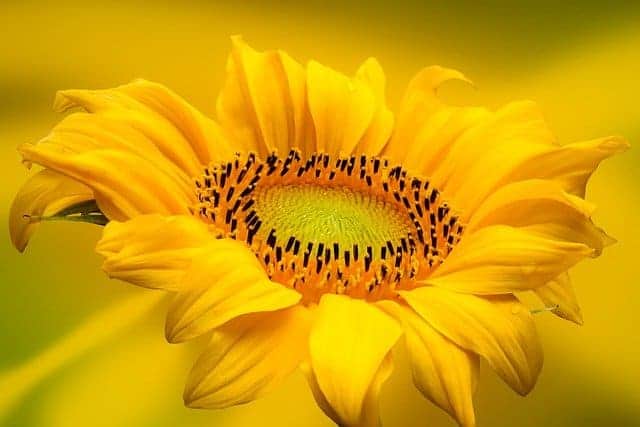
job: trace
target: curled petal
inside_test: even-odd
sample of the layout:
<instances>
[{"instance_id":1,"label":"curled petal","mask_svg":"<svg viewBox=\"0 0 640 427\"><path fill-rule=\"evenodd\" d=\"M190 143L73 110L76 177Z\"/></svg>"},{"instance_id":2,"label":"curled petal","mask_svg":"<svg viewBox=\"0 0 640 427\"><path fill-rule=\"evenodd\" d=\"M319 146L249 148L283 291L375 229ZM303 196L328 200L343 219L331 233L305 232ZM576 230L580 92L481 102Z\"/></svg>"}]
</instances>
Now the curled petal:
<instances>
[{"instance_id":1,"label":"curled petal","mask_svg":"<svg viewBox=\"0 0 640 427\"><path fill-rule=\"evenodd\" d=\"M624 138L617 136L609 136L592 140L574 143L556 147L529 159L512 172L508 179L515 180L520 180L528 178L536 178L551 179L561 184L565 190L581 197L585 197L586 183L602 161L615 154L620 153L628 149L630 145Z\"/></svg>"},{"instance_id":2,"label":"curled petal","mask_svg":"<svg viewBox=\"0 0 640 427\"><path fill-rule=\"evenodd\" d=\"M628 148L628 143L620 137L609 137L583 142L561 145L543 143L544 139L519 138L514 139L498 136L491 136L490 145L480 152L467 148L483 144L470 136L467 144L458 143L462 146L460 153L450 153L450 167L442 166L432 179L447 193L453 204L468 216L472 215L485 199L499 188L510 183L524 180L539 179L551 180L559 184L565 191L583 197L588 179L602 160Z\"/></svg>"},{"instance_id":3,"label":"curled petal","mask_svg":"<svg viewBox=\"0 0 640 427\"><path fill-rule=\"evenodd\" d=\"M604 231L594 225L590 217L594 209L592 205L580 198L564 191L558 183L552 181L539 179L528 180L515 182L504 186L491 195L474 214L467 227L467 234L481 227L497 224L507 225L526 229L559 240L584 244L595 250L596 255L600 254L604 247L614 242Z\"/></svg>"},{"instance_id":4,"label":"curled petal","mask_svg":"<svg viewBox=\"0 0 640 427\"><path fill-rule=\"evenodd\" d=\"M195 173L199 172L200 165L223 161L232 157L233 153L231 145L224 135L219 125L205 116L182 98L161 84L139 79L127 85L119 86L119 90L148 108L152 113L172 124L179 132L188 146L183 148L192 150L197 160ZM170 159L174 156L173 152L177 150L175 143L164 145L162 139L152 139L158 141L159 147Z\"/></svg>"},{"instance_id":5,"label":"curled petal","mask_svg":"<svg viewBox=\"0 0 640 427\"><path fill-rule=\"evenodd\" d=\"M532 179L510 183L491 194L474 214L468 225L467 230L474 230L483 226L494 224L505 224L514 223L520 226L536 223L535 219L526 221L528 217L534 214L537 207L547 206L556 208L560 205L569 206L586 218L592 214L594 207L584 200L565 192L559 184L551 181L540 179Z\"/></svg>"},{"instance_id":6,"label":"curled petal","mask_svg":"<svg viewBox=\"0 0 640 427\"><path fill-rule=\"evenodd\" d=\"M451 80L461 80L470 83L468 79L459 71L438 66L431 66L423 69L412 79L407 88L403 97L400 108L397 114L394 132L389 143L382 153L398 161L403 161L408 158L406 148L418 144L418 136L424 124L429 121L431 117L443 110L451 110L436 97L436 90L444 83Z\"/></svg>"},{"instance_id":7,"label":"curled petal","mask_svg":"<svg viewBox=\"0 0 640 427\"><path fill-rule=\"evenodd\" d=\"M91 189L80 183L50 170L45 169L32 176L20 189L11 206L9 217L9 227L11 239L14 246L21 252L25 249L30 238L38 224L37 218L54 215L71 206L84 201L92 200L94 196Z\"/></svg>"},{"instance_id":8,"label":"curled petal","mask_svg":"<svg viewBox=\"0 0 640 427\"><path fill-rule=\"evenodd\" d=\"M366 132L353 150L354 154L358 155L363 153L371 155L379 155L383 148L387 143L392 132L394 123L394 114L386 107L385 94L386 79L381 66L375 58L369 58L361 65L356 74L356 79L362 81L369 87L375 98L377 107L370 125Z\"/></svg>"},{"instance_id":9,"label":"curled petal","mask_svg":"<svg viewBox=\"0 0 640 427\"><path fill-rule=\"evenodd\" d=\"M533 320L529 310L512 295L478 297L449 291L435 287L422 287L409 291L400 291L401 295L417 313L442 334L461 347L474 352L485 358L502 379L514 390L523 395L529 393L534 386L542 366L543 355Z\"/></svg>"}]
</instances>

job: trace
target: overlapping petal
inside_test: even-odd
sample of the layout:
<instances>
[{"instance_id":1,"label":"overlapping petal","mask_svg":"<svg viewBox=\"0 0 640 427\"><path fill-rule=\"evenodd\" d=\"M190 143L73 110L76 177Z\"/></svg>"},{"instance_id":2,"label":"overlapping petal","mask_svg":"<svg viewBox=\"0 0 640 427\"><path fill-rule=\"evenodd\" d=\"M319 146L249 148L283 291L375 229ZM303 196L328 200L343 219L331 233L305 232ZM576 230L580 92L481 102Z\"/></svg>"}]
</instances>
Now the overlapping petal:
<instances>
[{"instance_id":1,"label":"overlapping petal","mask_svg":"<svg viewBox=\"0 0 640 427\"><path fill-rule=\"evenodd\" d=\"M436 122L445 123L453 109L443 104L437 97L436 91L443 83L452 80L470 81L459 71L438 66L431 66L423 69L411 80L405 92L397 115L395 128L389 144L385 147L383 154L401 163L408 159L407 147L419 146L426 141L420 138L420 134L425 126L429 126L432 119ZM429 162L430 158L436 155L441 149L445 149L447 140L436 141L424 154L425 162Z\"/></svg>"},{"instance_id":2,"label":"overlapping petal","mask_svg":"<svg viewBox=\"0 0 640 427\"><path fill-rule=\"evenodd\" d=\"M162 85L144 80L137 80L129 84L106 90L66 90L58 93L54 106L57 111L65 111L74 107L80 107L95 116L111 119L141 133L139 138L151 144L170 161L190 176L199 173L202 165L214 160L220 160L224 154L228 158L232 151L217 124L203 115L180 97Z\"/></svg>"},{"instance_id":3,"label":"overlapping petal","mask_svg":"<svg viewBox=\"0 0 640 427\"><path fill-rule=\"evenodd\" d=\"M241 243L230 239L220 239L199 219L189 216L142 215L123 223L111 222L105 229L104 234L97 246L97 251L106 257L103 268L108 275L141 286L178 292L167 316L167 339L172 342L185 341L217 327L238 316L249 313L278 310L295 304L300 300L300 294L281 285L271 282L251 251Z\"/></svg>"},{"instance_id":4,"label":"overlapping petal","mask_svg":"<svg viewBox=\"0 0 640 427\"><path fill-rule=\"evenodd\" d=\"M177 295L167 315L166 336L169 342L182 342L198 336L223 324L232 319L245 314L278 310L297 304L302 297L299 293L282 285L271 281L248 249L234 248L239 243L230 240L215 242L225 244L229 249L216 244L210 245L200 257L194 261L185 276L183 285L186 291ZM233 263L228 262L233 258Z\"/></svg>"},{"instance_id":5,"label":"overlapping petal","mask_svg":"<svg viewBox=\"0 0 640 427\"><path fill-rule=\"evenodd\" d=\"M298 147L304 150L311 149L314 129L310 121L306 104L307 95L305 69L285 53L280 51L258 52L245 44L240 37L234 37L232 50L227 63L227 78L217 103L217 115L220 122L229 132L236 143L248 150L254 151L264 157L274 150L284 154L292 147Z\"/></svg>"},{"instance_id":6,"label":"overlapping petal","mask_svg":"<svg viewBox=\"0 0 640 427\"><path fill-rule=\"evenodd\" d=\"M309 108L316 131L316 150L334 155L349 155L364 136L376 112L375 97L373 93L365 83L360 80L349 78L335 71L311 60L307 68L307 81L309 97Z\"/></svg>"},{"instance_id":7,"label":"overlapping petal","mask_svg":"<svg viewBox=\"0 0 640 427\"><path fill-rule=\"evenodd\" d=\"M519 181L506 185L490 195L470 220L467 229L467 233L471 233L482 227L499 224L522 228L535 232L553 239L584 244L593 249L596 255L601 253L603 248L614 241L592 222L591 217L594 207L589 203L578 197L564 191L560 184L553 181L538 179Z\"/></svg>"},{"instance_id":8,"label":"overlapping petal","mask_svg":"<svg viewBox=\"0 0 640 427\"><path fill-rule=\"evenodd\" d=\"M415 385L422 393L426 397L454 417L461 426L469 427L475 425L475 418L472 397L476 385L479 366L479 359L477 355L458 346L438 332L433 327L410 308L392 301L383 301L375 304L403 324L405 341Z\"/></svg>"},{"instance_id":9,"label":"overlapping petal","mask_svg":"<svg viewBox=\"0 0 640 427\"><path fill-rule=\"evenodd\" d=\"M602 160L627 148L629 143L618 137L608 137L574 144L558 145L536 104L526 101L511 103L493 112L477 107L452 107L440 101L435 94L440 84L453 79L468 80L457 71L439 67L427 67L418 74L409 85L402 102L393 136L383 152L409 168L430 178L431 182L445 193L454 206L470 217L487 196L502 186L516 181L540 178L556 181L567 191L583 197L587 180Z\"/></svg>"},{"instance_id":10,"label":"overlapping petal","mask_svg":"<svg viewBox=\"0 0 640 427\"><path fill-rule=\"evenodd\" d=\"M228 140L220 126L214 121L207 117L178 95L161 84L139 79L130 84L121 86L116 89L148 108L147 113L165 121L176 129L179 133L175 138L165 141L163 136L154 137L150 138L170 161L179 154L177 150L192 151L197 161L190 169L184 168L185 172L192 174L199 174L201 165L228 160L236 150ZM133 108L137 108L137 104L133 104ZM152 129L145 129L145 133Z\"/></svg>"},{"instance_id":11,"label":"overlapping petal","mask_svg":"<svg viewBox=\"0 0 640 427\"><path fill-rule=\"evenodd\" d=\"M502 186L517 181L533 179L545 179L557 182L567 191L584 197L586 182L602 160L627 148L629 143L619 137L607 137L596 140L569 144L561 146L529 143L507 144L492 147L483 154L469 160L465 168L465 161L456 158L456 172L451 175L456 177L455 181L448 180L444 188L459 207L469 215L493 192Z\"/></svg>"},{"instance_id":12,"label":"overlapping petal","mask_svg":"<svg viewBox=\"0 0 640 427\"><path fill-rule=\"evenodd\" d=\"M471 127L486 120L490 113L483 108L477 107L464 108L442 107L429 116L420 126L415 136L415 143L406 146L393 157L404 156L402 164L409 169L424 175L433 181L433 185L441 185L434 178L434 173L452 148L454 142ZM393 143L399 145L398 141Z\"/></svg>"},{"instance_id":13,"label":"overlapping petal","mask_svg":"<svg viewBox=\"0 0 640 427\"><path fill-rule=\"evenodd\" d=\"M381 385L389 374L390 367L386 359L391 349L401 335L401 329L397 322L377 308L364 301L337 295L325 294L320 301L309 339L310 361L308 372L316 400L328 416L341 426L374 426L378 424L377 405L377 395Z\"/></svg>"},{"instance_id":14,"label":"overlapping petal","mask_svg":"<svg viewBox=\"0 0 640 427\"><path fill-rule=\"evenodd\" d=\"M528 309L512 295L489 296L481 297L454 292L435 287L423 287L408 291L400 291L401 295L417 313L442 334L461 347L474 352L485 358L492 367L508 385L520 394L527 394L534 386L542 366L543 354L532 317Z\"/></svg>"},{"instance_id":15,"label":"overlapping petal","mask_svg":"<svg viewBox=\"0 0 640 427\"><path fill-rule=\"evenodd\" d=\"M502 177L502 182L536 178L549 179L560 183L565 190L581 197L585 196L587 181L602 161L614 155L626 151L630 146L627 140L619 136L609 136L592 140L573 143L555 147L537 154L511 170L509 174Z\"/></svg>"},{"instance_id":16,"label":"overlapping petal","mask_svg":"<svg viewBox=\"0 0 640 427\"><path fill-rule=\"evenodd\" d=\"M184 394L184 399L187 406L198 408L222 408L251 401L263 395L275 387L308 356L308 337L312 314L310 310L300 305L284 310L241 317L215 330L207 347L198 360L188 378Z\"/></svg>"},{"instance_id":17,"label":"overlapping petal","mask_svg":"<svg viewBox=\"0 0 640 427\"><path fill-rule=\"evenodd\" d=\"M203 222L191 216L180 216L142 215L125 222L112 221L105 228L101 239L96 246L96 251L105 257L103 268L108 275L144 287L174 291L185 290L185 283L182 278L196 256L202 253L208 245L217 243L215 236Z\"/></svg>"},{"instance_id":18,"label":"overlapping petal","mask_svg":"<svg viewBox=\"0 0 640 427\"><path fill-rule=\"evenodd\" d=\"M22 144L19 149L25 160L40 164L86 185L92 189L99 206L110 219L123 220L141 214L157 213L170 214L188 214L188 206L194 202L192 177L199 174L204 162L229 157L230 149L216 124L203 116L179 97L160 85L144 81L139 81L117 88L105 90L72 90L60 92L56 100L56 108L62 111L78 105L86 111L71 114L59 123L48 136L36 144Z\"/></svg>"},{"instance_id":19,"label":"overlapping petal","mask_svg":"<svg viewBox=\"0 0 640 427\"><path fill-rule=\"evenodd\" d=\"M378 153L389 137L393 124L393 115L384 104L384 75L378 63L372 59L365 62L353 79L311 60L306 68L281 51L258 52L249 47L238 37L233 37L233 50L227 64L227 78L217 104L218 119L243 149L255 151L264 156L273 151L285 152L292 148L299 148L305 156L317 151L338 155L362 151Z\"/></svg>"},{"instance_id":20,"label":"overlapping petal","mask_svg":"<svg viewBox=\"0 0 640 427\"><path fill-rule=\"evenodd\" d=\"M582 259L593 254L594 250L581 243L552 239L538 233L524 229L499 225L493 225L464 236L462 240L447 257L444 263L430 276L423 280L427 283L463 292L478 294L500 294L532 289L542 285L556 277Z\"/></svg>"},{"instance_id":21,"label":"overlapping petal","mask_svg":"<svg viewBox=\"0 0 640 427\"><path fill-rule=\"evenodd\" d=\"M511 103L485 116L483 120L476 122L450 144L450 148L426 174L431 177L435 185L446 193L454 205L467 214L471 213L489 192L496 188L502 177L522 162L537 154L555 148L555 140L536 105L526 101Z\"/></svg>"}]
</instances>

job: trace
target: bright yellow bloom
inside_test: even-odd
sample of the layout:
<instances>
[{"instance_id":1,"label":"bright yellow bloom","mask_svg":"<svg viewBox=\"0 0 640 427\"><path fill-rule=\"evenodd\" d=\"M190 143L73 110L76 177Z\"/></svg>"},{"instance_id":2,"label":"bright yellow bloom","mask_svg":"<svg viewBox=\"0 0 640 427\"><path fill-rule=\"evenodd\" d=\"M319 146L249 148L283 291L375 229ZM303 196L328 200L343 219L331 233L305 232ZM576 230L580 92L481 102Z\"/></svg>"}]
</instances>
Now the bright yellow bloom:
<instances>
[{"instance_id":1,"label":"bright yellow bloom","mask_svg":"<svg viewBox=\"0 0 640 427\"><path fill-rule=\"evenodd\" d=\"M472 402L480 356L520 395L531 391L542 365L542 353L530 310L514 294L532 291L557 315L580 324L581 314L566 271L583 258L598 256L611 239L590 220L593 207L584 200L586 182L601 160L628 147L618 136L559 146L533 102L516 102L494 111L478 107L455 107L442 103L435 94L441 84L452 79L467 80L460 72L435 66L423 69L412 81L395 116L385 105L383 71L374 59L367 60L352 79L312 61L305 68L282 52L257 53L235 37L226 82L217 103L217 123L207 118L163 86L141 80L110 90L69 90L58 93L56 109L82 108L66 117L39 143L19 146L25 160L45 167L25 184L13 204L10 222L12 240L22 251L39 219L55 218L107 223L96 250L105 257L104 269L111 277L176 294L165 325L169 342L182 342L208 333L210 342L190 374L183 397L189 407L220 408L252 401L267 392L298 367L305 372L317 404L338 424L348 426L378 425L378 392L392 370L392 348L401 341L406 346L416 388L464 426L476 425Z\"/></svg>"}]
</instances>

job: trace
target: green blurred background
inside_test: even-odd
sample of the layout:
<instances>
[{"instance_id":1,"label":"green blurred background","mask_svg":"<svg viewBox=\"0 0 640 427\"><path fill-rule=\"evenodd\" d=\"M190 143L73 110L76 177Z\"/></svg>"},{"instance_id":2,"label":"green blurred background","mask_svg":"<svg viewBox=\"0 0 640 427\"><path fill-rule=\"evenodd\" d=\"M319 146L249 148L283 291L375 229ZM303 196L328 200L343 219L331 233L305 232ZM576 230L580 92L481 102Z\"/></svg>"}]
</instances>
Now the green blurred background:
<instances>
[{"instance_id":1,"label":"green blurred background","mask_svg":"<svg viewBox=\"0 0 640 427\"><path fill-rule=\"evenodd\" d=\"M377 57L387 72L389 104L396 106L408 79L424 65L437 64L458 68L476 82L477 90L453 83L442 89L449 101L498 106L513 99L529 98L538 102L561 142L568 142L616 133L627 137L633 146L640 138L640 2L522 2L518 6L496 3L385 3L299 2L181 2L179 8L166 2L3 2L0 8L0 217L5 225L12 197L28 175L15 149L19 142L39 140L61 118L49 109L57 88L107 88L141 77L162 82L211 115L222 83L230 35L240 33L257 49L282 48L302 62L312 58L348 73L369 55ZM545 367L535 390L526 399L513 394L484 366L475 403L479 426L640 426L640 262L640 211L640 150L634 149L605 163L594 176L587 197L599 206L596 221L620 241L596 261L585 261L573 274L586 321L581 328L544 313L537 318L546 352ZM283 387L258 402L224 411L195 411L181 406L182 385L194 355L193 348L166 344L163 339L163 308L148 316L61 367L22 397L0 424L11 426L331 426L316 406L300 373L290 378ZM42 226L23 256L11 247L6 226L0 228L0 371L10 370L40 353L100 309L143 291L105 277L93 248L101 230L92 225L51 223ZM383 390L381 402L384 425L454 426L453 422L414 391L401 354L394 374Z\"/></svg>"}]
</instances>

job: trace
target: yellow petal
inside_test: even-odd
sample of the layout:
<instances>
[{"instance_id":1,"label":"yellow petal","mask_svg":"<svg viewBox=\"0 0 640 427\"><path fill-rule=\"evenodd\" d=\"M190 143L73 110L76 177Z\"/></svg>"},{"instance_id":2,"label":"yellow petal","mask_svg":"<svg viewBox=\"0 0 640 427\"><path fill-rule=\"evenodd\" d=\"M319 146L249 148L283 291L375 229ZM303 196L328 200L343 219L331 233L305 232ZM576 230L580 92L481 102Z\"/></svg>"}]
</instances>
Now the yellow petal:
<instances>
[{"instance_id":1,"label":"yellow petal","mask_svg":"<svg viewBox=\"0 0 640 427\"><path fill-rule=\"evenodd\" d=\"M565 192L559 183L547 180L534 179L511 183L502 187L486 199L478 210L472 216L466 230L470 232L485 226L499 224L522 227L555 239L585 244L599 254L605 246L614 242L604 231L595 226L590 219L594 206L580 198Z\"/></svg>"},{"instance_id":2,"label":"yellow petal","mask_svg":"<svg viewBox=\"0 0 640 427\"><path fill-rule=\"evenodd\" d=\"M77 180L91 188L101 209L111 219L124 220L140 214L152 213L179 214L188 212L187 207L195 201L191 179L200 173L204 163L224 159L231 151L218 126L212 121L207 119L175 94L160 85L144 81L137 81L128 85L106 90L69 90L58 93L55 106L59 111L78 106L88 112L73 113L60 122L51 133L37 144L24 144L19 147L26 161L37 163Z\"/></svg>"},{"instance_id":3,"label":"yellow petal","mask_svg":"<svg viewBox=\"0 0 640 427\"><path fill-rule=\"evenodd\" d=\"M455 140L446 155L434 166L434 170L424 172L433 179L435 185L444 191L456 207L464 211L471 212L483 198L487 196L497 185L501 179L520 164L534 155L557 148L554 138L535 103L524 101L509 103L467 130Z\"/></svg>"},{"instance_id":4,"label":"yellow petal","mask_svg":"<svg viewBox=\"0 0 640 427\"><path fill-rule=\"evenodd\" d=\"M97 203L109 218L124 220L140 214L151 213L177 214L188 213L188 208L195 200L193 194L189 194L185 186L154 166L151 161L124 151L112 149L96 149L77 154L61 152L50 145L65 145L61 135L52 135L45 142L35 145L25 143L19 148L25 160L37 163L63 174L88 186L93 190Z\"/></svg>"},{"instance_id":5,"label":"yellow petal","mask_svg":"<svg viewBox=\"0 0 640 427\"><path fill-rule=\"evenodd\" d=\"M479 294L490 294L509 293L521 290L527 290L543 285L565 271L583 258L593 254L593 250L583 244L550 239L534 232L507 226L497 225L483 228L464 237L442 264L431 276L426 279L427 283L458 291Z\"/></svg>"},{"instance_id":6,"label":"yellow petal","mask_svg":"<svg viewBox=\"0 0 640 427\"><path fill-rule=\"evenodd\" d=\"M385 147L384 154L398 161L404 160L406 156L406 147L414 145L416 141L416 137L422 126L429 118L433 114L445 107L437 98L436 93L439 86L448 81L456 79L470 82L463 74L458 71L437 66L431 66L423 69L411 80L404 94L398 113L394 132L389 144Z\"/></svg>"},{"instance_id":7,"label":"yellow petal","mask_svg":"<svg viewBox=\"0 0 640 427\"><path fill-rule=\"evenodd\" d=\"M50 133L36 145L46 153L50 152L62 155L74 155L101 149L122 151L146 160L156 169L172 179L186 191L192 190L192 172L183 170L172 160L164 155L158 147L156 142L139 129L130 123L130 117L137 113L124 109L119 109L105 114L78 112L69 115L59 122Z\"/></svg>"},{"instance_id":8,"label":"yellow petal","mask_svg":"<svg viewBox=\"0 0 640 427\"><path fill-rule=\"evenodd\" d=\"M300 294L281 285L271 282L251 251L242 243L228 239L218 239L210 233L207 226L196 218L188 216L164 217L157 215L143 215L124 223L113 222L107 226L104 238L99 242L97 250L106 257L103 268L110 276L142 286L180 292L168 314L166 326L167 339L171 342L179 342L192 338L220 325L235 317L249 313L275 310L290 306L300 301Z\"/></svg>"},{"instance_id":9,"label":"yellow petal","mask_svg":"<svg viewBox=\"0 0 640 427\"><path fill-rule=\"evenodd\" d=\"M624 138L616 136L611 136L569 144L551 149L529 160L518 167L508 179L513 180L520 180L528 178L537 178L552 179L560 183L565 190L584 198L587 181L602 161L615 154L620 153L628 149L630 145Z\"/></svg>"},{"instance_id":10,"label":"yellow petal","mask_svg":"<svg viewBox=\"0 0 640 427\"><path fill-rule=\"evenodd\" d=\"M381 367L385 358L401 334L401 328L394 320L374 306L364 301L326 293L320 301L310 336L310 371L317 383L316 399L322 396L318 403L337 424L348 426L374 426L378 424L377 413L371 413L377 406L377 392L386 375L388 368Z\"/></svg>"},{"instance_id":11,"label":"yellow petal","mask_svg":"<svg viewBox=\"0 0 640 427\"><path fill-rule=\"evenodd\" d=\"M376 58L370 57L362 63L356 72L355 78L363 82L369 87L377 102L384 103L385 99L386 83L386 78L382 67Z\"/></svg>"},{"instance_id":12,"label":"yellow petal","mask_svg":"<svg viewBox=\"0 0 640 427\"><path fill-rule=\"evenodd\" d=\"M371 123L369 127L361 139L353 150L353 153L357 155L362 153L375 156L379 155L385 145L388 141L393 129L394 119L393 113L386 107L385 94L386 79L381 66L375 58L369 58L361 65L356 74L356 78L366 84L370 89L376 100L377 108Z\"/></svg>"},{"instance_id":13,"label":"yellow petal","mask_svg":"<svg viewBox=\"0 0 640 427\"><path fill-rule=\"evenodd\" d=\"M295 147L305 150L313 135L313 129L306 106L306 76L304 68L285 53L279 51L257 52L245 44L241 37L232 37L233 46L227 65L227 79L217 102L217 114L222 125L233 136L234 140L246 149L255 151L263 157L273 151L277 151L282 154Z\"/></svg>"},{"instance_id":14,"label":"yellow petal","mask_svg":"<svg viewBox=\"0 0 640 427\"><path fill-rule=\"evenodd\" d=\"M503 117L498 123L491 122L485 126L478 127L485 132L468 132L463 140L459 141L433 176L433 182L442 189L455 207L463 211L467 215L472 214L488 196L502 186L512 182L533 179L545 179L552 180L560 184L564 190L583 197L587 181L600 162L606 158L627 148L629 144L621 138L611 137L560 146L546 143L545 132L540 121L532 111L530 120L524 120L527 116L519 111L529 104L522 103L505 107L502 112L497 113L496 118Z\"/></svg>"},{"instance_id":15,"label":"yellow petal","mask_svg":"<svg viewBox=\"0 0 640 427\"><path fill-rule=\"evenodd\" d=\"M214 331L209 344L196 363L188 379L184 394L185 405L195 408L221 408L249 402L263 395L271 390L296 368L308 353L308 337L311 318L310 310L302 306L297 306L284 310L241 317L230 322Z\"/></svg>"},{"instance_id":16,"label":"yellow petal","mask_svg":"<svg viewBox=\"0 0 640 427\"><path fill-rule=\"evenodd\" d=\"M438 109L421 123L412 143L405 143L403 165L418 174L422 174L430 178L433 184L438 187L444 183L433 181L434 173L443 162L449 152L460 137L471 128L487 120L490 114L486 109L477 107L460 108L452 107L443 107Z\"/></svg>"},{"instance_id":17,"label":"yellow petal","mask_svg":"<svg viewBox=\"0 0 640 427\"><path fill-rule=\"evenodd\" d=\"M166 336L169 342L181 342L191 339L220 326L230 320L245 314L278 310L297 304L301 298L301 294L278 283L273 282L267 278L266 273L258 266L247 265L239 260L238 256L214 246L193 263L192 267L186 274L184 288L188 290L177 296L167 315ZM220 263L234 264L234 266L226 271L221 268Z\"/></svg>"},{"instance_id":18,"label":"yellow petal","mask_svg":"<svg viewBox=\"0 0 640 427\"><path fill-rule=\"evenodd\" d=\"M232 158L234 150L231 144L226 140L219 125L205 116L182 98L166 87L157 83L139 79L128 85L120 86L117 90L121 91L147 107L151 112L164 118L179 130L185 140L193 151L198 161L197 167L214 162L221 162ZM171 144L163 145L164 150L160 151L171 153L176 150L173 140ZM195 173L201 172L198 168ZM172 154L166 156L171 158Z\"/></svg>"},{"instance_id":19,"label":"yellow petal","mask_svg":"<svg viewBox=\"0 0 640 427\"><path fill-rule=\"evenodd\" d=\"M106 258L102 267L110 277L120 279L144 287L176 291L185 289L182 278L194 258L200 254L208 244L216 241L215 236L209 232L208 228L202 221L190 216L178 216L166 217L158 215L142 215L125 222L112 221L104 229L103 235L95 250Z\"/></svg>"},{"instance_id":20,"label":"yellow petal","mask_svg":"<svg viewBox=\"0 0 640 427\"><path fill-rule=\"evenodd\" d=\"M316 62L311 61L307 67L308 105L316 132L316 150L334 155L350 155L370 127L376 111L376 99L369 86L358 79L351 79L335 71Z\"/></svg>"},{"instance_id":21,"label":"yellow petal","mask_svg":"<svg viewBox=\"0 0 640 427\"><path fill-rule=\"evenodd\" d=\"M479 359L477 355L461 348L439 333L428 323L410 308L391 301L380 301L377 305L402 323L414 383L424 396L454 417L461 426L470 427L475 425L475 418L472 397L476 385L479 366Z\"/></svg>"},{"instance_id":22,"label":"yellow petal","mask_svg":"<svg viewBox=\"0 0 640 427\"><path fill-rule=\"evenodd\" d=\"M400 291L402 296L414 310L442 334L461 347L474 352L485 358L502 379L517 392L523 395L529 393L534 386L542 366L543 355L533 320L529 310L512 295L505 295L480 297L458 293L435 287L422 287L409 291Z\"/></svg>"},{"instance_id":23,"label":"yellow petal","mask_svg":"<svg viewBox=\"0 0 640 427\"><path fill-rule=\"evenodd\" d=\"M583 320L581 310L579 305L568 273L564 273L545 285L535 289L534 292L547 307L556 307L551 311L558 316L573 322L582 326Z\"/></svg>"},{"instance_id":24,"label":"yellow petal","mask_svg":"<svg viewBox=\"0 0 640 427\"><path fill-rule=\"evenodd\" d=\"M385 357L376 373L372 382L365 396L362 411L362 417L354 426L381 426L379 411L378 397L382 387L393 371L393 363L391 351ZM316 376L308 363L304 363L300 365L307 378L309 386L316 402L326 415L340 425L351 426L351 424L342 424L341 418L330 404L320 387Z\"/></svg>"},{"instance_id":25,"label":"yellow petal","mask_svg":"<svg viewBox=\"0 0 640 427\"><path fill-rule=\"evenodd\" d=\"M68 207L81 202L93 199L93 193L89 188L78 182L50 170L45 169L30 177L21 188L17 194L12 204L9 216L9 226L12 243L21 253L26 247L29 239L36 229L38 222L31 219L53 215Z\"/></svg>"},{"instance_id":26,"label":"yellow petal","mask_svg":"<svg viewBox=\"0 0 640 427\"><path fill-rule=\"evenodd\" d=\"M217 107L219 120L223 126L244 149L257 151L262 157L273 151L284 152L295 147L307 155L315 151L321 151L336 155L340 153L348 155L355 151L377 155L388 139L393 126L393 115L384 104L384 75L380 66L374 59L367 60L358 71L356 77L352 79L312 61L305 69L283 52L277 51L257 52L245 44L240 37L233 37L233 50L227 63L227 80L219 98Z\"/></svg>"},{"instance_id":27,"label":"yellow petal","mask_svg":"<svg viewBox=\"0 0 640 427\"><path fill-rule=\"evenodd\" d=\"M60 112L78 106L91 113L91 117L99 116L118 120L123 124L140 133L139 138L150 142L169 160L178 166L189 176L199 173L202 166L219 156L211 157L212 153L232 153L216 124L202 115L181 98L160 84L138 80L129 84L107 90L67 90L59 92L54 107Z\"/></svg>"}]
</instances>

